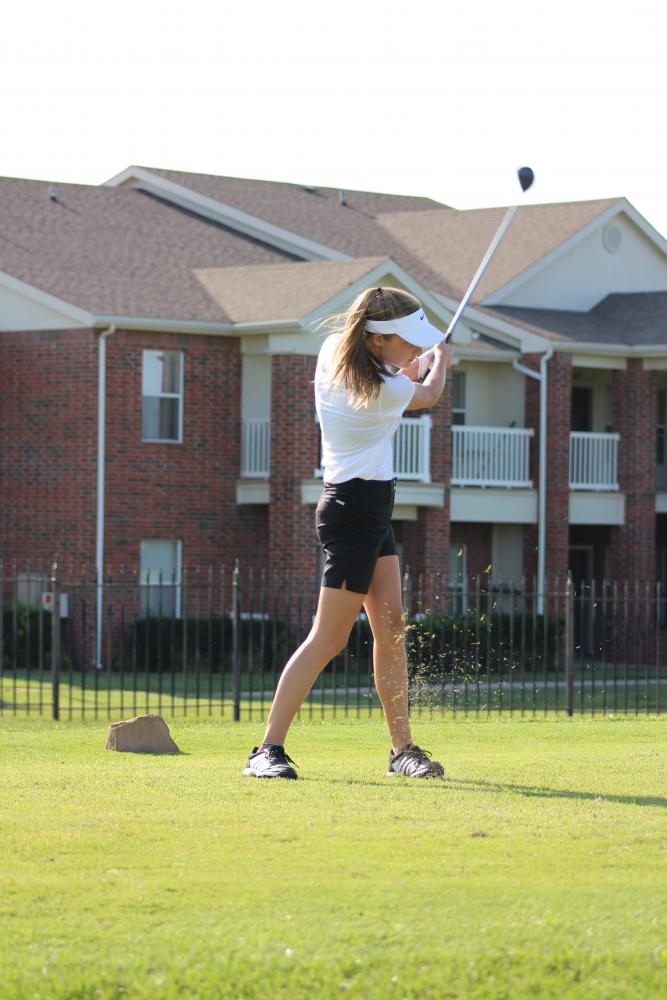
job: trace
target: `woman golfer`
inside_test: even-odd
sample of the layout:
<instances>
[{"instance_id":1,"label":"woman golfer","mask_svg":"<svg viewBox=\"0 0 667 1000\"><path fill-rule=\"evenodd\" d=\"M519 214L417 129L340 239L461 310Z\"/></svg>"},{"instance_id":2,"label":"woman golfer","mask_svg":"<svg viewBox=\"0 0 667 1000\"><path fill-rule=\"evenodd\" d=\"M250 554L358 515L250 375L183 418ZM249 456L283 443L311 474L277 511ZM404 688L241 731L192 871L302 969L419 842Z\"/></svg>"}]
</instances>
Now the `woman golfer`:
<instances>
[{"instance_id":1,"label":"woman golfer","mask_svg":"<svg viewBox=\"0 0 667 1000\"><path fill-rule=\"evenodd\" d=\"M404 411L434 406L444 388L447 368L453 363L453 348L444 342L444 335L429 323L418 300L404 290L388 287L368 289L358 295L346 314L342 331L328 335L319 353L315 377L315 399L322 437L324 488L316 510L316 530L325 558L318 608L311 632L287 663L276 690L262 744L250 752L244 774L264 778L297 778L291 758L285 752L284 743L290 724L322 669L345 647L353 625L363 606L373 633L374 680L392 741L387 774L414 777L444 777L443 766L412 742L408 711L408 685L399 561L391 521L395 488L392 464L392 439ZM430 367L422 385L416 381Z\"/></svg>"}]
</instances>

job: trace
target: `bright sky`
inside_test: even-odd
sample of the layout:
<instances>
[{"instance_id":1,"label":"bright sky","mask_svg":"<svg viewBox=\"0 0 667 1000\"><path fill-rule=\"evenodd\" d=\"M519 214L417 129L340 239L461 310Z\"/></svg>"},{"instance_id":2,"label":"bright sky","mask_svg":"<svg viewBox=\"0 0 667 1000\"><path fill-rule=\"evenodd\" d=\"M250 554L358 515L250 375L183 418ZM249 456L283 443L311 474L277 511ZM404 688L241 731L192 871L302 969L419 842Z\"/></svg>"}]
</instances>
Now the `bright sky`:
<instances>
[{"instance_id":1,"label":"bright sky","mask_svg":"<svg viewBox=\"0 0 667 1000\"><path fill-rule=\"evenodd\" d=\"M25 0L6 5L0 42L0 98L2 102L1 175L97 185L132 164L324 186L428 196L457 208L626 196L644 217L667 237L667 163L665 47L667 10L664 0L538 0L509 3L504 0L335 0L252 0L230 3L193 0L175 5L149 0L121 0L109 5L63 0L56 4ZM514 171L524 163L533 167L537 178L528 196L522 196Z\"/></svg>"}]
</instances>

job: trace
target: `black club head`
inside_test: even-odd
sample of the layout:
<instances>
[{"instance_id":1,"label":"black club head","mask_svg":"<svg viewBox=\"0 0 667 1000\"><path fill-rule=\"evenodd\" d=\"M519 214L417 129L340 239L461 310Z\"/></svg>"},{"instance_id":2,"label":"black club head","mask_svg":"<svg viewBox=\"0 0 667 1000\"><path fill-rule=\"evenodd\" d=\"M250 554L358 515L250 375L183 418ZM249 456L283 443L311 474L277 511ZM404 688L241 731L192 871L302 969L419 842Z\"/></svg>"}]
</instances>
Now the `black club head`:
<instances>
[{"instance_id":1,"label":"black club head","mask_svg":"<svg viewBox=\"0 0 667 1000\"><path fill-rule=\"evenodd\" d=\"M534 171L529 167L525 166L518 169L518 176L519 182L523 192L527 191L531 186L534 180Z\"/></svg>"}]
</instances>

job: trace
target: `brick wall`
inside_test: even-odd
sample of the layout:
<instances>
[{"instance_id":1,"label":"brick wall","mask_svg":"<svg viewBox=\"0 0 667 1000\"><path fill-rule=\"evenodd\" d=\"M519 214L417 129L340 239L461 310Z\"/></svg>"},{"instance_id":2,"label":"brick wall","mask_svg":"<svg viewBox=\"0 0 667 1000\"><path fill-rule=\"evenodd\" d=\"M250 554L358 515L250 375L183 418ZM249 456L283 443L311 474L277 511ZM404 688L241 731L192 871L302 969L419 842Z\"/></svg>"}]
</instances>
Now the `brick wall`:
<instances>
[{"instance_id":1,"label":"brick wall","mask_svg":"<svg viewBox=\"0 0 667 1000\"><path fill-rule=\"evenodd\" d=\"M448 574L450 534L450 488L451 450L451 374L450 370L441 399L430 412L432 420L430 466L431 482L445 484L444 506L440 508L419 508L417 522L404 521L395 527L396 536L403 548L403 563L410 567L411 572L429 575L443 574L446 581ZM420 415L426 411L415 411L410 415Z\"/></svg>"},{"instance_id":2,"label":"brick wall","mask_svg":"<svg viewBox=\"0 0 667 1000\"><path fill-rule=\"evenodd\" d=\"M571 358L567 354L556 352L547 363L547 482L545 578L567 576L569 553L569 440L571 420L571 399L572 373ZM540 382L527 376L525 382L525 426L535 428L535 434L531 442L530 473L535 489L539 487ZM524 573L528 581L537 575L538 525L526 525L524 529ZM527 367L539 372L540 354L525 354L521 362Z\"/></svg>"},{"instance_id":3,"label":"brick wall","mask_svg":"<svg viewBox=\"0 0 667 1000\"><path fill-rule=\"evenodd\" d=\"M119 331L107 341L106 563L137 565L141 540L149 538L182 539L185 566L231 564L236 557L259 568L263 563L267 533L266 510L237 506L235 490L240 467L240 394L241 360L238 340L228 338ZM161 349L184 352L183 443L142 442L142 361L144 349Z\"/></svg>"},{"instance_id":4,"label":"brick wall","mask_svg":"<svg viewBox=\"0 0 667 1000\"><path fill-rule=\"evenodd\" d=\"M612 416L614 429L620 433L619 452L619 487L625 494L625 525L611 527L611 576L619 580L655 581L656 569L655 549L656 541L656 520L655 507L657 396L656 371L644 371L641 359L628 359L626 370L612 372Z\"/></svg>"},{"instance_id":5,"label":"brick wall","mask_svg":"<svg viewBox=\"0 0 667 1000\"><path fill-rule=\"evenodd\" d=\"M277 355L272 357L271 501L269 510L268 563L271 573L275 573L282 579L303 581L309 587L317 577L317 544L314 525L314 506L301 503L301 484L303 479L311 479L318 462L318 428L315 417L313 380L317 358L297 355Z\"/></svg>"},{"instance_id":6,"label":"brick wall","mask_svg":"<svg viewBox=\"0 0 667 1000\"><path fill-rule=\"evenodd\" d=\"M267 508L236 505L235 485L240 465L240 353L237 339L119 331L107 339L105 533L105 567L138 567L142 538L181 538L185 565L232 562L237 556L258 567L264 565L268 536ZM0 442L0 546L5 562L49 564L56 554L65 570L94 568L97 497L97 415L98 335L89 329L30 333L4 333L0 338L0 413L3 433ZM184 351L184 398L183 443L142 442L142 351L147 348Z\"/></svg>"},{"instance_id":7,"label":"brick wall","mask_svg":"<svg viewBox=\"0 0 667 1000\"><path fill-rule=\"evenodd\" d=\"M55 556L62 563L77 567L95 565L96 466L94 462L97 430L97 378L96 339L91 330L71 330L0 333L0 556L8 567L15 560L18 568L48 568Z\"/></svg>"}]
</instances>

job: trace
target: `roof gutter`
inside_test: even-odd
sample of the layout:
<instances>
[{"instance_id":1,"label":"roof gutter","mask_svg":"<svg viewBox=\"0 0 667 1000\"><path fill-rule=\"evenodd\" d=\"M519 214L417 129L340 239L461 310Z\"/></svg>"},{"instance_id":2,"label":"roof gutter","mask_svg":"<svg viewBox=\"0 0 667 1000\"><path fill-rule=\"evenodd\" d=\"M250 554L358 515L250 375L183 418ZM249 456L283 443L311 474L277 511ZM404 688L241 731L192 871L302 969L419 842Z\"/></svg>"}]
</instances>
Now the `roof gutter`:
<instances>
[{"instance_id":1,"label":"roof gutter","mask_svg":"<svg viewBox=\"0 0 667 1000\"><path fill-rule=\"evenodd\" d=\"M288 331L293 332L295 327L302 328L302 321L298 319L264 320L246 321L237 323L223 322L211 322L132 316L103 315L95 317L92 324L94 329L112 326L128 330L235 337L247 334Z\"/></svg>"},{"instance_id":2,"label":"roof gutter","mask_svg":"<svg viewBox=\"0 0 667 1000\"><path fill-rule=\"evenodd\" d=\"M97 457L97 502L96 525L96 576L97 586L95 663L96 669L102 669L101 652L103 612L104 529L105 469L105 419L106 397L106 340L116 332L116 326L112 324L105 330L101 331L99 338L98 365L98 434Z\"/></svg>"},{"instance_id":3,"label":"roof gutter","mask_svg":"<svg viewBox=\"0 0 667 1000\"><path fill-rule=\"evenodd\" d=\"M541 615L544 611L545 564L546 558L546 484L547 448L547 364L553 354L553 348L549 347L540 359L540 369L539 373L520 364L517 359L513 359L513 367L519 372L540 382L540 417L539 440L539 474L538 497L538 540L537 613Z\"/></svg>"}]
</instances>

